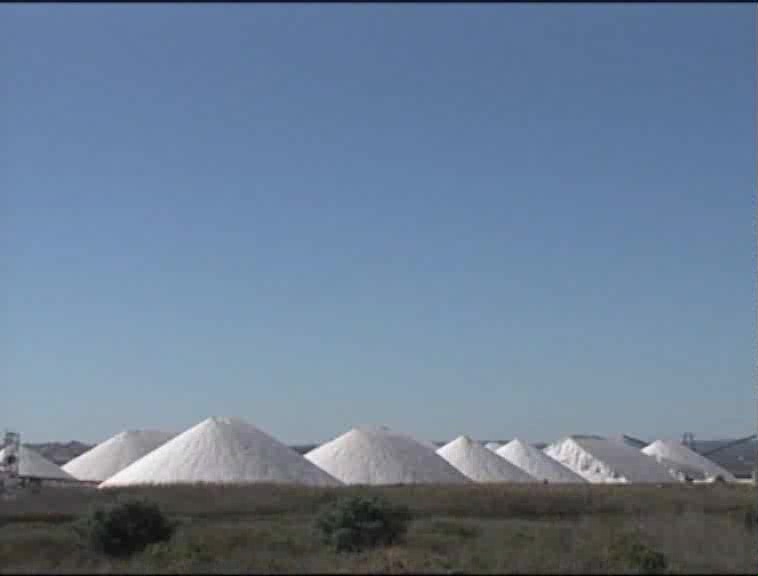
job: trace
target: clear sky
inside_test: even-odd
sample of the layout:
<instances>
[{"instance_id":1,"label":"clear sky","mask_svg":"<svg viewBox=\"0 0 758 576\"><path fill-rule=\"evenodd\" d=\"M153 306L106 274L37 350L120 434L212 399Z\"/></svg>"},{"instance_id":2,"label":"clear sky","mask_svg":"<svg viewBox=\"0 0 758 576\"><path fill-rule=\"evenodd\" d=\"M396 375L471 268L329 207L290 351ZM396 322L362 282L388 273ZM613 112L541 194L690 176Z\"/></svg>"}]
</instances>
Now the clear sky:
<instances>
[{"instance_id":1,"label":"clear sky","mask_svg":"<svg viewBox=\"0 0 758 576\"><path fill-rule=\"evenodd\" d=\"M755 430L754 370L756 341L755 238L755 6L751 5L308 5L7 5L0 7L0 393L0 427L14 427L29 441L102 440L128 427L183 430L210 415L238 415L286 442L324 441L358 424L384 424L426 439L521 437L549 442L569 433L627 433L651 439L694 432L698 438L747 435Z\"/></svg>"}]
</instances>

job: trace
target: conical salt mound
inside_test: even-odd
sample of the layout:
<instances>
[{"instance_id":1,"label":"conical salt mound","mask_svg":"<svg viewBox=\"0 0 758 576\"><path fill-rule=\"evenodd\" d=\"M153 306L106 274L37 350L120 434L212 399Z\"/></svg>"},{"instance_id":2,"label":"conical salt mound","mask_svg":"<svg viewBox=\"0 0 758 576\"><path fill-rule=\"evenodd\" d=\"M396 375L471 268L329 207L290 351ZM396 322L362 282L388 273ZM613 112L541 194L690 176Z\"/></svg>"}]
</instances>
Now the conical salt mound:
<instances>
[{"instance_id":1,"label":"conical salt mound","mask_svg":"<svg viewBox=\"0 0 758 576\"><path fill-rule=\"evenodd\" d=\"M437 453L467 477L477 482L510 482L519 483L538 482L535 478L485 447L465 436L461 436L439 449Z\"/></svg>"},{"instance_id":2,"label":"conical salt mound","mask_svg":"<svg viewBox=\"0 0 758 576\"><path fill-rule=\"evenodd\" d=\"M298 453L250 424L235 418L209 418L172 439L100 484L102 488L134 485L157 484L212 483L293 483L309 485L339 485L338 481L306 460Z\"/></svg>"},{"instance_id":3,"label":"conical salt mound","mask_svg":"<svg viewBox=\"0 0 758 576\"><path fill-rule=\"evenodd\" d=\"M703 482L708 481L708 477L703 469L690 466L674 462L663 457L655 455L648 455L648 457L653 459L665 466L668 470L678 481L683 482L691 481L696 482Z\"/></svg>"},{"instance_id":4,"label":"conical salt mound","mask_svg":"<svg viewBox=\"0 0 758 576\"><path fill-rule=\"evenodd\" d=\"M675 478L666 467L636 449L621 443L594 436L572 436L546 448L544 452L587 480L592 483L662 483L677 482Z\"/></svg>"},{"instance_id":5,"label":"conical salt mound","mask_svg":"<svg viewBox=\"0 0 758 576\"><path fill-rule=\"evenodd\" d=\"M346 484L378 485L385 484L437 483L465 483L469 480L437 454L428 443L422 443L408 436L394 432L386 428L355 428L335 439L307 453L305 457L311 462Z\"/></svg>"},{"instance_id":6,"label":"conical salt mound","mask_svg":"<svg viewBox=\"0 0 758 576\"><path fill-rule=\"evenodd\" d=\"M50 480L77 481L76 479L67 473L55 464L28 447L21 445L16 456L18 460L18 474L20 477ZM0 451L0 462L4 462L9 451L7 447Z\"/></svg>"},{"instance_id":7,"label":"conical salt mound","mask_svg":"<svg viewBox=\"0 0 758 576\"><path fill-rule=\"evenodd\" d=\"M484 445L484 447L494 452L496 452L499 448L503 446L504 445L498 442L489 442Z\"/></svg>"},{"instance_id":8,"label":"conical salt mound","mask_svg":"<svg viewBox=\"0 0 758 576\"><path fill-rule=\"evenodd\" d=\"M686 468L693 468L700 471L708 479L721 478L726 481L732 482L737 481L733 474L705 457L697 453L677 441L667 441L657 440L643 449L642 452L657 459L673 465L674 471L687 472ZM691 472L686 475L692 477Z\"/></svg>"},{"instance_id":9,"label":"conical salt mound","mask_svg":"<svg viewBox=\"0 0 758 576\"><path fill-rule=\"evenodd\" d=\"M497 455L505 459L541 481L551 483L586 483L586 480L540 450L518 439L514 439L496 451Z\"/></svg>"},{"instance_id":10,"label":"conical salt mound","mask_svg":"<svg viewBox=\"0 0 758 576\"><path fill-rule=\"evenodd\" d=\"M70 461L63 466L64 470L79 480L93 482L100 482L104 481L170 440L175 434L161 431L149 430L132 430L122 432L98 445Z\"/></svg>"}]
</instances>

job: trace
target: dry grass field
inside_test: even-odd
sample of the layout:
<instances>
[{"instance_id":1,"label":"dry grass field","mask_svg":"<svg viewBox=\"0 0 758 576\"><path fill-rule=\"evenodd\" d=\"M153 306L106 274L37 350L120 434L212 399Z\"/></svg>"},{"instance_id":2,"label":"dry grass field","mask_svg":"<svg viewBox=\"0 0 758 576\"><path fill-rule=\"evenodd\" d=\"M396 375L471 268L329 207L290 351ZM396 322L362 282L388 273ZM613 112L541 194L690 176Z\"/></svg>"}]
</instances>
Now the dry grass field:
<instances>
[{"instance_id":1,"label":"dry grass field","mask_svg":"<svg viewBox=\"0 0 758 576\"><path fill-rule=\"evenodd\" d=\"M743 573L755 575L758 570L758 531L755 520L756 494L754 486L732 485L612 486L505 485L321 488L262 486L194 486L105 491L76 488L44 488L39 494L23 494L14 500L0 501L0 572L58 572L298 572L569 573L645 573L632 550L645 549L664 556L666 573ZM337 553L323 546L312 525L319 509L343 495L381 495L393 503L408 505L413 517L406 539L394 546L355 553ZM74 527L96 505L110 502L125 493L150 499L180 525L169 542L154 545L128 559L114 559L94 552L83 543Z\"/></svg>"}]
</instances>

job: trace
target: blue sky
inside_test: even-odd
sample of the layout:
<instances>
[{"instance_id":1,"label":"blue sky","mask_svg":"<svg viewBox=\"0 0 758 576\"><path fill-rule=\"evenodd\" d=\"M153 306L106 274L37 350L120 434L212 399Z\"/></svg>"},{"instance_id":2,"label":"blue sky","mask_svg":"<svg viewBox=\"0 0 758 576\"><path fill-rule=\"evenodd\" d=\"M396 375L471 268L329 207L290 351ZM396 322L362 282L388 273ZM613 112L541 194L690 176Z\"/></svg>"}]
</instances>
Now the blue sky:
<instances>
[{"instance_id":1,"label":"blue sky","mask_svg":"<svg viewBox=\"0 0 758 576\"><path fill-rule=\"evenodd\" d=\"M358 424L383 424L430 440L471 436L552 441L567 433L634 434L651 439L691 431L700 437L744 435L755 430L755 8L751 5L314 5L0 6L0 260L3 321L0 325L0 426L17 428L28 441L103 439L125 428L183 429L210 415L239 415L288 443L327 440Z\"/></svg>"}]
</instances>

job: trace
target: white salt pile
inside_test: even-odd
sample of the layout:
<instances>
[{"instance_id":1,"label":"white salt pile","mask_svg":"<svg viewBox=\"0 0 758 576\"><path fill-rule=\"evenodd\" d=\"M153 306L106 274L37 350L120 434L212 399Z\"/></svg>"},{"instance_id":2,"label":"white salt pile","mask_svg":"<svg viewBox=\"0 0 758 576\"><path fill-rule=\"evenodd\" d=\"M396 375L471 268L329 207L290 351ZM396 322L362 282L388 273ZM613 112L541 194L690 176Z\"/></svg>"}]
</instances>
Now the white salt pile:
<instances>
[{"instance_id":1,"label":"white salt pile","mask_svg":"<svg viewBox=\"0 0 758 576\"><path fill-rule=\"evenodd\" d=\"M704 470L683 464L677 463L660 456L647 456L653 459L665 466L668 470L678 481L683 482L691 481L696 482L706 482L707 478Z\"/></svg>"},{"instance_id":2,"label":"white salt pile","mask_svg":"<svg viewBox=\"0 0 758 576\"><path fill-rule=\"evenodd\" d=\"M384 427L377 428L367 427L353 429L333 440L307 453L304 457L346 484L367 484L454 483L466 483L468 479L436 453L429 443L423 443L403 434L394 432Z\"/></svg>"},{"instance_id":3,"label":"white salt pile","mask_svg":"<svg viewBox=\"0 0 758 576\"><path fill-rule=\"evenodd\" d=\"M675 482L676 480L666 467L638 450L619 442L610 441L596 436L572 436L545 448L544 452L592 483L662 483Z\"/></svg>"},{"instance_id":4,"label":"white salt pile","mask_svg":"<svg viewBox=\"0 0 758 576\"><path fill-rule=\"evenodd\" d=\"M21 477L48 480L77 481L76 479L67 473L55 464L28 447L21 445L16 455L18 463L18 475ZM0 462L5 462L9 452L9 448L5 448L0 451Z\"/></svg>"},{"instance_id":5,"label":"white salt pile","mask_svg":"<svg viewBox=\"0 0 758 576\"><path fill-rule=\"evenodd\" d=\"M214 418L207 419L172 439L100 484L100 488L146 484L214 483L293 483L309 485L339 485L338 481L308 461L292 449L239 418Z\"/></svg>"},{"instance_id":6,"label":"white salt pile","mask_svg":"<svg viewBox=\"0 0 758 576\"><path fill-rule=\"evenodd\" d=\"M520 483L537 482L537 480L529 474L480 444L465 436L461 436L437 450L438 454L466 476L477 482L509 482Z\"/></svg>"},{"instance_id":7,"label":"white salt pile","mask_svg":"<svg viewBox=\"0 0 758 576\"><path fill-rule=\"evenodd\" d=\"M494 452L496 452L499 448L503 446L504 445L498 442L489 442L484 445L484 447Z\"/></svg>"},{"instance_id":8,"label":"white salt pile","mask_svg":"<svg viewBox=\"0 0 758 576\"><path fill-rule=\"evenodd\" d=\"M695 469L703 475L705 480L719 478L731 482L737 481L734 475L707 458L693 451L679 442L657 440L642 450L644 454L651 456L671 467L673 471L693 477L693 473L688 470Z\"/></svg>"},{"instance_id":9,"label":"white salt pile","mask_svg":"<svg viewBox=\"0 0 758 576\"><path fill-rule=\"evenodd\" d=\"M548 456L540 450L516 438L498 450L496 454L505 459L534 477L541 481L551 483L586 483L586 480L556 460Z\"/></svg>"},{"instance_id":10,"label":"white salt pile","mask_svg":"<svg viewBox=\"0 0 758 576\"><path fill-rule=\"evenodd\" d=\"M152 430L132 430L122 432L98 445L70 461L63 466L64 470L79 480L93 482L102 482L167 442L176 434Z\"/></svg>"}]
</instances>

